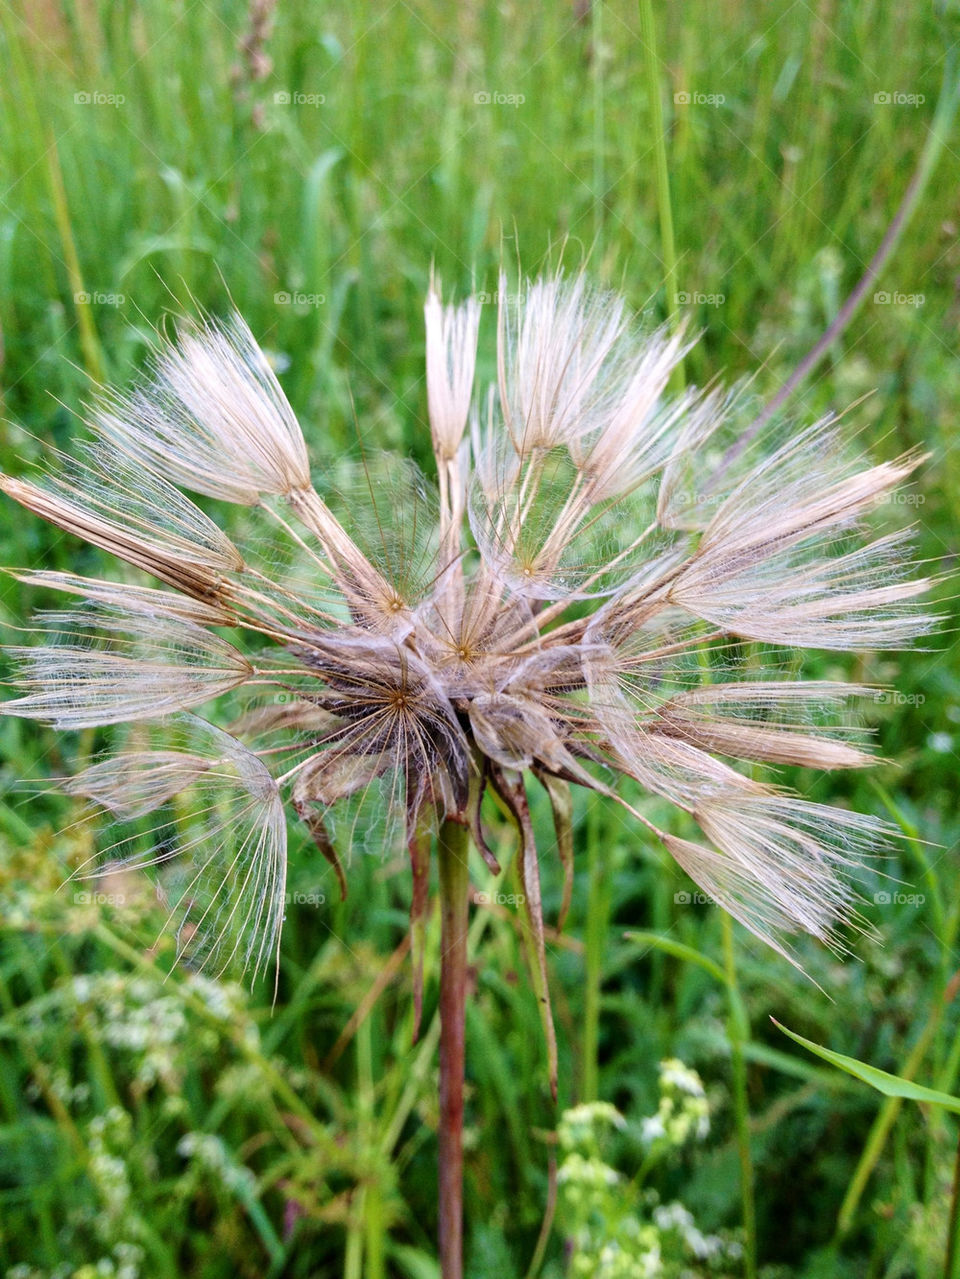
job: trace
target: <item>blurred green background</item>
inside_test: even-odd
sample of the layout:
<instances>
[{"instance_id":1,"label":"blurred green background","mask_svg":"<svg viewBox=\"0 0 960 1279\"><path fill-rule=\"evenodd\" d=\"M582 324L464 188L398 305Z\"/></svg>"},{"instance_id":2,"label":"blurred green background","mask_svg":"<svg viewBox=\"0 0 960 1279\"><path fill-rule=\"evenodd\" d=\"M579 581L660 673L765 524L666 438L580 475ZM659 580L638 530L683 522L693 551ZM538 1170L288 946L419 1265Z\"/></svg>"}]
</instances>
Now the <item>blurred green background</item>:
<instances>
[{"instance_id":1,"label":"blurred green background","mask_svg":"<svg viewBox=\"0 0 960 1279\"><path fill-rule=\"evenodd\" d=\"M319 459L363 445L409 452L428 464L421 305L432 266L448 292L495 291L498 264L582 263L657 323L667 314L654 95L636 4L318 3L20 0L0 5L0 465L17 473L47 446L68 447L91 379L128 380L165 312L237 305L269 353ZM428 960L425 1035L413 1049L406 954L407 866L355 856L346 904L292 826L292 876L279 999L167 971L150 895L105 891L93 902L58 884L91 851L90 834L42 780L68 771L100 741L0 720L0 1265L17 1279L39 1276L435 1276L435 959ZM864 713L886 761L866 776L787 775L806 795L892 816L908 836L885 872L861 886L884 945L860 941L845 964L813 945L800 948L813 982L684 895L691 884L615 810L578 799L573 912L549 953L561 1054L561 1108L599 1096L628 1119L604 1154L636 1219L652 1220L654 1198L682 1201L703 1232L744 1244L736 1117L747 1107L756 1181L756 1245L764 1277L922 1277L942 1274L957 1123L937 1112L898 1108L792 1049L767 1014L833 1048L953 1091L960 1067L955 1000L960 889L956 852L960 681L951 625L923 652L860 658L805 656L803 671L891 685ZM892 6L869 0L706 0L652 5L681 309L704 334L686 369L690 381L757 373L758 394L774 393L833 317L893 218L927 133L958 28L956 4ZM885 458L919 444L932 453L904 506L934 573L952 570L958 502L960 137L955 130L900 246L856 319L793 406L804 421L873 393L850 414L865 446ZM468 1276L524 1276L542 1231L556 1119L513 906L475 906L473 990L468 1011ZM701 1073L712 1112L710 1135L650 1160L640 1121L658 1109L657 1062L672 1055ZM0 516L0 563L108 574L107 559L8 504ZM573 1198L563 1187L540 1273L569 1274ZM740 1262L674 1257L664 1241L662 1275L741 1274ZM34 599L8 579L0 619L13 642ZM545 858L547 917L555 920L563 885L559 866ZM654 931L674 947L625 940L626 929ZM620 1211L601 1198L597 1239ZM492 371L490 306L481 366ZM550 814L536 814L547 849Z\"/></svg>"}]
</instances>

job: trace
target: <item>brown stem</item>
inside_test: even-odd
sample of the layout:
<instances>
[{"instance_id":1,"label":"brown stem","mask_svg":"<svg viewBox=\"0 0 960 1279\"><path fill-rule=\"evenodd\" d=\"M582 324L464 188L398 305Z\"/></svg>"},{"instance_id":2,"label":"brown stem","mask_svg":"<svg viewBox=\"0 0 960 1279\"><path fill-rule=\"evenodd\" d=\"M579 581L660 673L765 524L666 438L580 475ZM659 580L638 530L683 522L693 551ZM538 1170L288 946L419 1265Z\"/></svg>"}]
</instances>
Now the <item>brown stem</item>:
<instances>
[{"instance_id":1,"label":"brown stem","mask_svg":"<svg viewBox=\"0 0 960 1279\"><path fill-rule=\"evenodd\" d=\"M440 1017L439 1159L438 1164L439 1198L439 1248L442 1279L462 1279L463 1195L463 1097L465 1058L465 1007L467 968L467 933L469 890L467 829L451 820L441 824L438 842L441 915Z\"/></svg>"}]
</instances>

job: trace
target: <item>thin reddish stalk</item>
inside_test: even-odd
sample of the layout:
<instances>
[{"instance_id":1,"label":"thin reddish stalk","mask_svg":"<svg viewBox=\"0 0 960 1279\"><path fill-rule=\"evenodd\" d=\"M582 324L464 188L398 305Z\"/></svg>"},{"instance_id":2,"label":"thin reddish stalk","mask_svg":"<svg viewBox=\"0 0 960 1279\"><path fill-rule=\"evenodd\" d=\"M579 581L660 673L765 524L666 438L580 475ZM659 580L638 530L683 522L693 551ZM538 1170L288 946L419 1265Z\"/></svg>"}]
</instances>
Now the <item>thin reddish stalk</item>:
<instances>
[{"instance_id":1,"label":"thin reddish stalk","mask_svg":"<svg viewBox=\"0 0 960 1279\"><path fill-rule=\"evenodd\" d=\"M447 820L442 824L439 835L439 870L441 903L440 1034L439 1143L438 1177L439 1189L439 1249L442 1279L462 1279L463 1209L463 1100L465 1057L465 1007L467 972L467 940L469 879L468 872L468 833L465 827Z\"/></svg>"}]
</instances>

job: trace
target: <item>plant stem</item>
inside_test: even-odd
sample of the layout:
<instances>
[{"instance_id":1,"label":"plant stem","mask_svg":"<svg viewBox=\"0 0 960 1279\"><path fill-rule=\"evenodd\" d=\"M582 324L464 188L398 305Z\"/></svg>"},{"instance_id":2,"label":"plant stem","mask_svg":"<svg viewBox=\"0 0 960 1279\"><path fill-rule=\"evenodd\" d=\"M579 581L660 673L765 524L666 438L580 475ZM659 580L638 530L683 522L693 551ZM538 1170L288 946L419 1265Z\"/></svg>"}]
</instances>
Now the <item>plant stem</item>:
<instances>
[{"instance_id":1,"label":"plant stem","mask_svg":"<svg viewBox=\"0 0 960 1279\"><path fill-rule=\"evenodd\" d=\"M745 1013L738 986L735 959L733 921L726 911L721 911L725 977L730 999L730 1012L728 1020L728 1037L730 1042L733 1083L733 1094L740 1172L742 1211L744 1227L744 1273L747 1279L756 1279L757 1270L756 1247L756 1221L754 1187L754 1176L749 1127L749 1107L743 1044L748 1035L748 1028L744 1023Z\"/></svg>"},{"instance_id":2,"label":"plant stem","mask_svg":"<svg viewBox=\"0 0 960 1279\"><path fill-rule=\"evenodd\" d=\"M465 1058L465 1004L467 969L468 877L468 833L465 827L448 820L441 825L438 841L441 919L440 1018L439 1158L438 1169L439 1195L439 1251L442 1279L462 1279L463 1197L463 1097Z\"/></svg>"},{"instance_id":3,"label":"plant stem","mask_svg":"<svg viewBox=\"0 0 960 1279\"><path fill-rule=\"evenodd\" d=\"M661 97L660 66L656 43L656 32L652 0L640 0L639 7L642 42L644 46L645 76L650 106L655 162L661 250L668 316L672 331L679 327L679 304L677 284L677 267L665 130ZM686 383L682 359L676 365L671 375L670 386L673 391L681 391Z\"/></svg>"},{"instance_id":4,"label":"plant stem","mask_svg":"<svg viewBox=\"0 0 960 1279\"><path fill-rule=\"evenodd\" d=\"M591 24L593 111L593 187L594 245L599 243L603 221L603 204L605 191L604 172L605 145L604 140L604 88L603 84L604 58L602 46L602 0L594 0L590 8Z\"/></svg>"},{"instance_id":5,"label":"plant stem","mask_svg":"<svg viewBox=\"0 0 960 1279\"><path fill-rule=\"evenodd\" d=\"M605 865L601 850L600 805L596 802L588 811L588 896L585 927L585 974L583 1028L582 1102L597 1100L599 1091L599 1033L601 990L603 975L604 945L609 925L609 896L604 877Z\"/></svg>"},{"instance_id":6,"label":"plant stem","mask_svg":"<svg viewBox=\"0 0 960 1279\"><path fill-rule=\"evenodd\" d=\"M385 1279L385 1243L381 1186L377 1179L371 1178L365 1188L363 1207L364 1279ZM363 1115L364 1136L368 1149L373 1149L377 1142L376 1093L373 1053L374 1038L371 1018L367 1018L359 1029L357 1037L358 1078Z\"/></svg>"}]
</instances>

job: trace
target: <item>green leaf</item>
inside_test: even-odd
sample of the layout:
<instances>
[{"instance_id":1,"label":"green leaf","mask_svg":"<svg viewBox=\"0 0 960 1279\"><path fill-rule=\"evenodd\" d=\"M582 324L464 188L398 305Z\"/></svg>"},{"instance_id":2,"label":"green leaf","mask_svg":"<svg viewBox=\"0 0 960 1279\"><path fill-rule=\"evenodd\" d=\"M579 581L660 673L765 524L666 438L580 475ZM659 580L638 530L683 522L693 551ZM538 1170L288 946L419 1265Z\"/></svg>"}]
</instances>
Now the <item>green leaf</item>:
<instances>
[{"instance_id":1,"label":"green leaf","mask_svg":"<svg viewBox=\"0 0 960 1279\"><path fill-rule=\"evenodd\" d=\"M814 1054L838 1068L868 1084L886 1096L939 1105L955 1113L960 1113L960 1098L916 1084L911 1081L878 1069L851 1057L840 1054L825 1048L797 1034L771 1018L773 1022L784 1034Z\"/></svg>"},{"instance_id":2,"label":"green leaf","mask_svg":"<svg viewBox=\"0 0 960 1279\"><path fill-rule=\"evenodd\" d=\"M673 956L701 967L723 985L727 985L726 975L720 965L707 956L684 943L657 933L633 930L623 934L625 939L646 949L659 949Z\"/></svg>"},{"instance_id":3,"label":"green leaf","mask_svg":"<svg viewBox=\"0 0 960 1279\"><path fill-rule=\"evenodd\" d=\"M422 1251L406 1245L393 1245L390 1249L390 1254L398 1267L408 1279L440 1279L440 1271L436 1262L428 1255Z\"/></svg>"}]
</instances>

